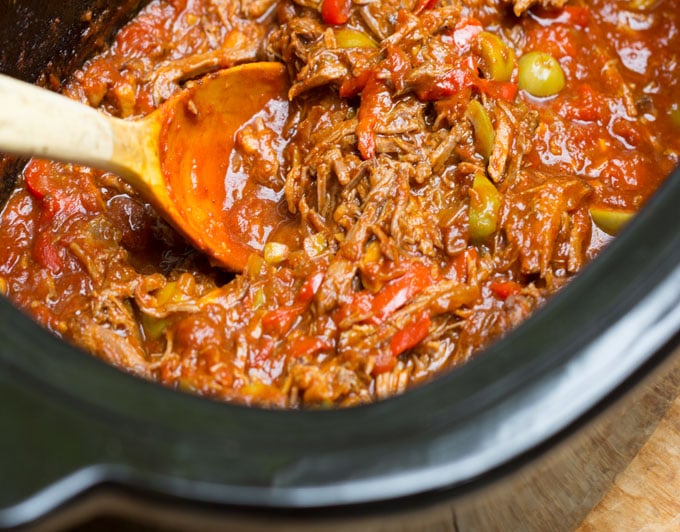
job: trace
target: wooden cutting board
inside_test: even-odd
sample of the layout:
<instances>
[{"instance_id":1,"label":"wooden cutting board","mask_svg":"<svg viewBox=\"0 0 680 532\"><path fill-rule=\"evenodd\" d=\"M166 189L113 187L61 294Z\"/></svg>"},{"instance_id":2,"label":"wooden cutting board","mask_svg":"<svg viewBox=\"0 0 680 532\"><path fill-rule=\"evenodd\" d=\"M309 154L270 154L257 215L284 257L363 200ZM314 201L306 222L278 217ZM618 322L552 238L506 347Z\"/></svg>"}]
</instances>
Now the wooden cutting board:
<instances>
[{"instance_id":1,"label":"wooden cutting board","mask_svg":"<svg viewBox=\"0 0 680 532\"><path fill-rule=\"evenodd\" d=\"M604 531L627 532L675 532L680 531L680 397L678 397L668 410L647 442L628 466L617 478L611 490L590 513L578 528L576 532L597 532Z\"/></svg>"}]
</instances>

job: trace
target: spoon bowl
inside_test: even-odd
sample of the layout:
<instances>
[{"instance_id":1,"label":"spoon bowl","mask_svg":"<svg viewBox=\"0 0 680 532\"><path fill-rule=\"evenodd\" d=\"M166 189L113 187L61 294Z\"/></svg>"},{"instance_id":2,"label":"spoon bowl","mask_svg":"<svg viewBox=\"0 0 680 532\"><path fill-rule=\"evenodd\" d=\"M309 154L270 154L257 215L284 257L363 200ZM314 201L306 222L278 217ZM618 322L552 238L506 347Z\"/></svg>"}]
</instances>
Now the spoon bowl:
<instances>
[{"instance_id":1,"label":"spoon bowl","mask_svg":"<svg viewBox=\"0 0 680 532\"><path fill-rule=\"evenodd\" d=\"M194 246L208 255L213 263L234 271L242 271L251 253L261 251L269 235L280 225L289 221L277 192L249 175L236 146L238 135L245 128L265 128L275 137L280 138L288 110L287 94L288 81L284 66L273 61L247 64L216 72L190 84L151 113L140 120L123 120L107 116L63 96L0 74L0 151L17 155L31 156L81 164L115 172L124 179Z\"/></svg>"}]
</instances>

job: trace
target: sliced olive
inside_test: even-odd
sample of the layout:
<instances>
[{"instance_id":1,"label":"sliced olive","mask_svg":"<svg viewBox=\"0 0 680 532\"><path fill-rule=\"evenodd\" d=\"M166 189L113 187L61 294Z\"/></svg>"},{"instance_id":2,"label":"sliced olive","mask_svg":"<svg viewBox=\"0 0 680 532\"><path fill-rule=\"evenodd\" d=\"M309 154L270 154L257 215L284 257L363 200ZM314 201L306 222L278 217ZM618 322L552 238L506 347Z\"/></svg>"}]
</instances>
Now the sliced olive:
<instances>
[{"instance_id":1,"label":"sliced olive","mask_svg":"<svg viewBox=\"0 0 680 532\"><path fill-rule=\"evenodd\" d=\"M482 242L496 231L498 223L499 213L501 205L501 195L492 182L485 176L480 173L476 173L474 178L473 185L470 191L469 224L469 232L472 243L478 243Z\"/></svg>"},{"instance_id":2,"label":"sliced olive","mask_svg":"<svg viewBox=\"0 0 680 532\"><path fill-rule=\"evenodd\" d=\"M478 100L471 100L467 106L466 115L470 121L474 129L475 135L475 142L477 150L487 161L492 153L494 141L494 131L492 122L484 106Z\"/></svg>"},{"instance_id":3,"label":"sliced olive","mask_svg":"<svg viewBox=\"0 0 680 532\"><path fill-rule=\"evenodd\" d=\"M518 84L519 88L536 97L545 97L552 96L561 91L565 84L565 75L558 61L551 55L545 52L533 51L524 55L519 59L518 68Z\"/></svg>"},{"instance_id":4,"label":"sliced olive","mask_svg":"<svg viewBox=\"0 0 680 532\"><path fill-rule=\"evenodd\" d=\"M630 211L623 211L604 208L592 207L590 211L591 216L595 224L603 231L610 235L615 235L628 223L635 213Z\"/></svg>"},{"instance_id":5,"label":"sliced olive","mask_svg":"<svg viewBox=\"0 0 680 532\"><path fill-rule=\"evenodd\" d=\"M478 50L483 62L482 70L487 78L492 80L505 82L510 80L515 64L516 57L514 51L502 41L498 35L485 31L478 34L477 41Z\"/></svg>"},{"instance_id":6,"label":"sliced olive","mask_svg":"<svg viewBox=\"0 0 680 532\"><path fill-rule=\"evenodd\" d=\"M367 34L361 31L347 28L342 28L334 31L335 38L337 46L341 48L377 48L378 44Z\"/></svg>"}]
</instances>

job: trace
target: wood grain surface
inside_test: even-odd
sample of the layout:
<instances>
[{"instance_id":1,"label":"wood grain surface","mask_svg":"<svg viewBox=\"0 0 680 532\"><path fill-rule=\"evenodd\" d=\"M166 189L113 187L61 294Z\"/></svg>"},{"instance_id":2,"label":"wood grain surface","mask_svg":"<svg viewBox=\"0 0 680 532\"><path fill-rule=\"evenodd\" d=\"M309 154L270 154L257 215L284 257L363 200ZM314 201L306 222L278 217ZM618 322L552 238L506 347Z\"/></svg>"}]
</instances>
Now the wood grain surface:
<instances>
[{"instance_id":1,"label":"wood grain surface","mask_svg":"<svg viewBox=\"0 0 680 532\"><path fill-rule=\"evenodd\" d=\"M668 410L647 442L629 465L617 478L613 487L580 525L576 532L597 532L601 531L632 532L680 532L680 397L678 397Z\"/></svg>"}]
</instances>

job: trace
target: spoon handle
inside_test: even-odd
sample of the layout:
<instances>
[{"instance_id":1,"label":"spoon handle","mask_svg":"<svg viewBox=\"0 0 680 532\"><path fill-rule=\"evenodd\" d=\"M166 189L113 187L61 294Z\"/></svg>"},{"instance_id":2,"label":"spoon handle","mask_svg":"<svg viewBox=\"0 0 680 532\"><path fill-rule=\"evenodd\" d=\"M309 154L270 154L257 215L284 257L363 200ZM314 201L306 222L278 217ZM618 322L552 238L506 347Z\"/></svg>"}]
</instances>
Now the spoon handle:
<instances>
[{"instance_id":1,"label":"spoon handle","mask_svg":"<svg viewBox=\"0 0 680 532\"><path fill-rule=\"evenodd\" d=\"M120 167L111 160L114 154L116 120L110 119L93 109L69 99L64 96L0 74L0 152L77 163L102 169L115 171Z\"/></svg>"}]
</instances>

